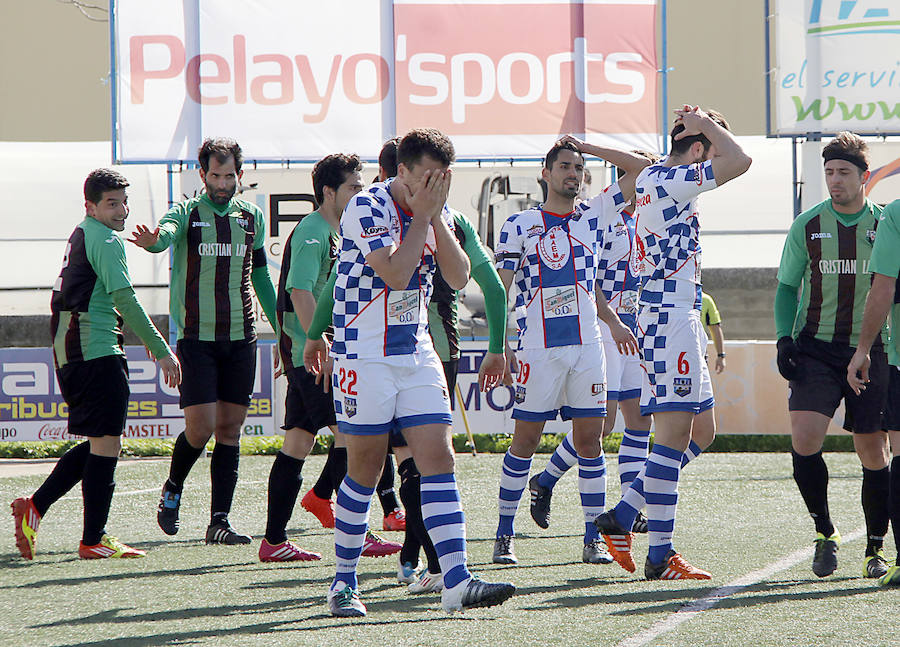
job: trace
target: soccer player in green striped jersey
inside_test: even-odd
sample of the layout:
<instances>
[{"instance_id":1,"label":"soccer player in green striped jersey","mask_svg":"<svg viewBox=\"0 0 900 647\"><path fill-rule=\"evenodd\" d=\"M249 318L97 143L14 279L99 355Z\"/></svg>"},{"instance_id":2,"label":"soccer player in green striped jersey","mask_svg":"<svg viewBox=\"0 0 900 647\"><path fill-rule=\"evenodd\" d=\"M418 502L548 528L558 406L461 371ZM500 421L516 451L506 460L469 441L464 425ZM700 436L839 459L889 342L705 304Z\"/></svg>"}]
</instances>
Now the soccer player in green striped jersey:
<instances>
[{"instance_id":1,"label":"soccer player in green striped jersey","mask_svg":"<svg viewBox=\"0 0 900 647\"><path fill-rule=\"evenodd\" d=\"M871 351L880 333L889 312L891 317L891 330L888 354L890 369L888 399L885 411L883 428L888 431L894 456L889 468L890 476L890 517L897 553L895 564L878 581L883 586L900 586L900 328L900 247L900 200L895 200L884 208L878 230L869 268L872 273L873 281L867 299L856 352L848 365L847 378L855 393L859 393L867 388L870 379Z\"/></svg>"},{"instance_id":2,"label":"soccer player in green striped jersey","mask_svg":"<svg viewBox=\"0 0 900 647\"><path fill-rule=\"evenodd\" d=\"M107 534L105 529L115 485L114 478L130 395L122 332L123 322L127 322L143 341L157 361L166 383L174 388L180 381L180 363L138 302L128 272L124 243L116 232L123 231L128 213L126 188L130 185L122 175L109 169L98 169L89 174L84 185L86 216L68 239L61 272L55 283L51 303L52 348L59 387L69 408L68 433L89 438L63 454L46 480L31 497L18 498L12 503L17 547L24 558L33 559L38 524L51 506L81 481L84 504L84 527L78 555L83 559L144 557L144 553Z\"/></svg>"},{"instance_id":3,"label":"soccer player in green striped jersey","mask_svg":"<svg viewBox=\"0 0 900 647\"><path fill-rule=\"evenodd\" d=\"M831 418L843 398L846 411L844 429L853 432L854 445L863 467L862 501L868 537L864 563L866 577L881 578L888 569L881 550L888 525L888 499L889 483L887 435L882 429L882 415L888 384L888 367L880 329L873 337L869 388L856 395L846 382L847 367L857 345L863 321L863 309L870 285L869 266L881 209L865 197L864 185L868 178L868 146L854 133L842 132L823 149L825 180L831 197L800 215L792 224L785 244L778 275L775 308L779 372L789 381L789 406L791 421L793 475L817 530L812 571L820 578L835 572L840 535L830 517L827 498L828 472L822 453L822 444Z\"/></svg>"},{"instance_id":4,"label":"soccer player in green striped jersey","mask_svg":"<svg viewBox=\"0 0 900 647\"><path fill-rule=\"evenodd\" d=\"M179 399L185 415L185 431L176 439L168 479L163 487L157 519L162 530L171 536L178 532L181 493L186 476L212 436L216 439L210 466L212 486L211 521L206 534L206 543L247 544L252 538L235 531L228 519L238 475L240 433L248 411L255 378L256 358L256 335L250 287L251 283L266 316L275 328L275 292L266 264L264 215L257 206L234 197L241 177L242 151L234 139L205 139L198 152L200 175L207 191L172 207L153 231L139 224L129 240L155 254L174 247L170 289L170 311L178 331L177 352L185 372Z\"/></svg>"}]
</instances>

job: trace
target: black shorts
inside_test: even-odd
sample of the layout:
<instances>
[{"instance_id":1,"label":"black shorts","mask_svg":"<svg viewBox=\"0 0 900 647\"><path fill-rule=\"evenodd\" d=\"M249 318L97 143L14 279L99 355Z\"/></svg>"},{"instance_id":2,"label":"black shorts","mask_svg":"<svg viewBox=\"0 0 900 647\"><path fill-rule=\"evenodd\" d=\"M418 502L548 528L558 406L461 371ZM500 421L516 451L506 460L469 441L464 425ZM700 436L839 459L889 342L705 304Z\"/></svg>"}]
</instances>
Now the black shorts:
<instances>
[{"instance_id":1,"label":"black shorts","mask_svg":"<svg viewBox=\"0 0 900 647\"><path fill-rule=\"evenodd\" d=\"M303 366L290 369L287 373L288 385L285 400L285 416L283 430L298 428L308 432L314 436L323 427L336 425L333 395L324 391L321 384L316 384L315 376L307 372Z\"/></svg>"},{"instance_id":2,"label":"black shorts","mask_svg":"<svg viewBox=\"0 0 900 647\"><path fill-rule=\"evenodd\" d=\"M799 378L789 382L789 411L814 411L832 418L841 400L844 400L846 415L843 428L854 433L873 433L882 429L882 414L887 396L888 380L888 367L886 355L881 347L871 349L870 383L858 397L852 390L847 381L847 367L855 349L849 345L828 343L802 335L796 340L800 353L798 362L801 373Z\"/></svg>"},{"instance_id":3,"label":"black shorts","mask_svg":"<svg viewBox=\"0 0 900 647\"><path fill-rule=\"evenodd\" d=\"M451 394L454 392L457 381L458 369L460 360L457 358L442 362L443 367L448 389Z\"/></svg>"},{"instance_id":4,"label":"black shorts","mask_svg":"<svg viewBox=\"0 0 900 647\"><path fill-rule=\"evenodd\" d=\"M119 355L111 355L95 359L69 363L57 370L57 376L62 394L68 406L68 432L73 435L90 437L113 436L121 436L126 422L130 391L128 383L128 370L125 358Z\"/></svg>"},{"instance_id":5,"label":"black shorts","mask_svg":"<svg viewBox=\"0 0 900 647\"><path fill-rule=\"evenodd\" d=\"M894 366L889 366L889 381L887 402L885 407L883 425L884 430L889 431L900 431L900 367Z\"/></svg>"},{"instance_id":6,"label":"black shorts","mask_svg":"<svg viewBox=\"0 0 900 647\"><path fill-rule=\"evenodd\" d=\"M256 364L256 339L232 341L204 341L188 339L181 339L177 341L176 353L182 368L182 382L180 386L180 405L182 409L189 406L223 401L247 407L249 406L255 380Z\"/></svg>"}]
</instances>

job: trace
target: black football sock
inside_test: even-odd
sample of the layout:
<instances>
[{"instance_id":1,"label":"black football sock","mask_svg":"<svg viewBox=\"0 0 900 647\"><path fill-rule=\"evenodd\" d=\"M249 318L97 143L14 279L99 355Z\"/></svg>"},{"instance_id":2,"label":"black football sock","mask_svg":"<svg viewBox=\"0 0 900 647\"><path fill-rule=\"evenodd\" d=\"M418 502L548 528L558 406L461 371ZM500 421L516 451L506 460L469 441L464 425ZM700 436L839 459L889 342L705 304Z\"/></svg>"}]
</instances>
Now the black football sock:
<instances>
[{"instance_id":1,"label":"black football sock","mask_svg":"<svg viewBox=\"0 0 900 647\"><path fill-rule=\"evenodd\" d=\"M878 470L870 470L863 467L863 477L861 495L862 505L866 522L867 542L865 556L871 556L883 548L884 537L887 533L890 518L889 514L890 472L889 467Z\"/></svg>"},{"instance_id":2,"label":"black football sock","mask_svg":"<svg viewBox=\"0 0 900 647\"><path fill-rule=\"evenodd\" d=\"M303 480L301 472L304 463L304 459L296 459L279 451L276 456L271 469L268 482L267 524L264 538L272 545L279 544L287 540L286 526L291 517Z\"/></svg>"},{"instance_id":3,"label":"black football sock","mask_svg":"<svg viewBox=\"0 0 900 647\"><path fill-rule=\"evenodd\" d=\"M385 517L395 510L399 509L399 505L394 488L395 479L394 478L394 463L392 455L389 452L386 457L381 477L377 485L376 489L383 511Z\"/></svg>"},{"instance_id":4,"label":"black football sock","mask_svg":"<svg viewBox=\"0 0 900 647\"><path fill-rule=\"evenodd\" d=\"M896 564L900 567L900 456L895 456L890 466L890 524L892 528L897 553Z\"/></svg>"},{"instance_id":5,"label":"black football sock","mask_svg":"<svg viewBox=\"0 0 900 647\"><path fill-rule=\"evenodd\" d=\"M334 449L334 459L331 466L331 480L334 492L337 492L347 473L347 451L346 447L340 447Z\"/></svg>"},{"instance_id":6,"label":"black football sock","mask_svg":"<svg viewBox=\"0 0 900 647\"><path fill-rule=\"evenodd\" d=\"M188 441L183 431L176 439L173 450L167 486L172 492L181 493L184 482L193 466L198 459L203 453L205 449L205 444L198 448L193 447Z\"/></svg>"},{"instance_id":7,"label":"black football sock","mask_svg":"<svg viewBox=\"0 0 900 647\"><path fill-rule=\"evenodd\" d=\"M319 477L312 489L315 495L319 498L329 500L335 492L335 488L332 482L332 470L336 448L333 442L329 449L327 457Z\"/></svg>"},{"instance_id":8,"label":"black football sock","mask_svg":"<svg viewBox=\"0 0 900 647\"><path fill-rule=\"evenodd\" d=\"M412 457L402 462L399 471L401 478L400 495L406 509L406 532L404 544L401 554L401 562L409 561L415 566L418 560L418 549L420 545L425 553L429 572L436 574L442 572L436 550L424 524L421 506L421 476ZM406 542L406 538L411 538L409 551ZM408 558L403 559L404 551L408 554ZM415 545L415 552L411 550Z\"/></svg>"},{"instance_id":9,"label":"black football sock","mask_svg":"<svg viewBox=\"0 0 900 647\"><path fill-rule=\"evenodd\" d=\"M221 523L225 521L231 509L235 490L238 478L238 471L240 451L239 446L226 445L217 441L212 453L210 464L211 486L211 521L215 523Z\"/></svg>"},{"instance_id":10,"label":"black football sock","mask_svg":"<svg viewBox=\"0 0 900 647\"><path fill-rule=\"evenodd\" d=\"M793 468L793 475L802 497L813 520L817 532L829 537L835 532L830 516L827 498L828 471L821 451L809 456L802 456L792 450Z\"/></svg>"},{"instance_id":11,"label":"black football sock","mask_svg":"<svg viewBox=\"0 0 900 647\"><path fill-rule=\"evenodd\" d=\"M104 534L115 486L114 475L117 463L119 457L109 457L89 454L85 462L82 480L82 489L84 505L84 525L82 541L86 546L92 546L98 544Z\"/></svg>"},{"instance_id":12,"label":"black football sock","mask_svg":"<svg viewBox=\"0 0 900 647\"><path fill-rule=\"evenodd\" d=\"M90 452L90 444L88 440L71 448L58 460L51 473L32 496L32 501L39 514L43 517L51 506L74 487L82 478L87 458Z\"/></svg>"}]
</instances>

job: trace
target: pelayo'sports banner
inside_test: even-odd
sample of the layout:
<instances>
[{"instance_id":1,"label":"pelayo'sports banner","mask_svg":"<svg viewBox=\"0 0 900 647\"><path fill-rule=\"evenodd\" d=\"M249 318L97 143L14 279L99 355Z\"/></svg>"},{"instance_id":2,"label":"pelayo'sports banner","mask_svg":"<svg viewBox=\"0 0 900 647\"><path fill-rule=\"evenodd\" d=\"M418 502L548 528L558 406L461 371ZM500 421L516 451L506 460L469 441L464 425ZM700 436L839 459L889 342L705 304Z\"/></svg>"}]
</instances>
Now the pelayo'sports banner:
<instances>
[{"instance_id":1,"label":"pelayo'sports banner","mask_svg":"<svg viewBox=\"0 0 900 647\"><path fill-rule=\"evenodd\" d=\"M655 149L658 141L655 24L656 0L531 0L255 0L244 2L213 0L117 0L114 4L116 157L121 161L191 161L204 136L229 135L241 144L248 160L313 160L337 151L351 151L375 159L385 139L419 125L439 128L452 137L459 157L542 156L560 134L570 132L586 136L589 141Z\"/></svg>"},{"instance_id":2,"label":"pelayo'sports banner","mask_svg":"<svg viewBox=\"0 0 900 647\"><path fill-rule=\"evenodd\" d=\"M775 64L772 74L773 121L770 125L774 133L785 135L816 133L832 134L844 130L865 134L900 134L900 27L900 4L893 0L861 0L850 2L839 0L773 0L771 13L775 21Z\"/></svg>"}]
</instances>

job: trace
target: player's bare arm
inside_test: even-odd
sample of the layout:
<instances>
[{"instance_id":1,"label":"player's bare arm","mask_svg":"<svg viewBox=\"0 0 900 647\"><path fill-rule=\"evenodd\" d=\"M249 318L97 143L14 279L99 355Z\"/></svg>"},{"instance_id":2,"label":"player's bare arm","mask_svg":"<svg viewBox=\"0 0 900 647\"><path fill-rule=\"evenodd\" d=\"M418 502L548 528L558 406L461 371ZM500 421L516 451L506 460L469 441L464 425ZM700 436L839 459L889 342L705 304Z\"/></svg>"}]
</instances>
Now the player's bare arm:
<instances>
[{"instance_id":1,"label":"player's bare arm","mask_svg":"<svg viewBox=\"0 0 900 647\"><path fill-rule=\"evenodd\" d=\"M409 206L412 213L412 222L400 245L394 245L376 250L366 256L366 261L391 289L400 290L405 289L421 261L429 226L435 214L439 214L445 202L448 183L441 172L433 173L429 170L425 172L421 183L414 195L404 183L396 182L399 200Z\"/></svg>"},{"instance_id":2,"label":"player's bare arm","mask_svg":"<svg viewBox=\"0 0 900 647\"><path fill-rule=\"evenodd\" d=\"M634 335L628 327L622 323L618 316L612 309L609 304L598 283L595 289L595 294L597 305L598 316L600 320L607 324L611 332L613 338L620 353L624 355L637 354L639 351L638 343Z\"/></svg>"},{"instance_id":3,"label":"player's bare arm","mask_svg":"<svg viewBox=\"0 0 900 647\"><path fill-rule=\"evenodd\" d=\"M872 344L880 332L892 305L895 289L896 279L882 274L874 273L871 287L867 296L858 346L847 368L847 381L858 396L869 380L870 352Z\"/></svg>"},{"instance_id":4,"label":"player's bare arm","mask_svg":"<svg viewBox=\"0 0 900 647\"><path fill-rule=\"evenodd\" d=\"M675 111L677 118L676 123L680 122L686 129L674 137L677 141L689 136L701 134L705 135L712 145L715 153L711 159L713 172L717 185L719 186L745 173L750 167L752 160L743 150L733 135L710 118L708 114L697 107L686 105Z\"/></svg>"},{"instance_id":5,"label":"player's bare arm","mask_svg":"<svg viewBox=\"0 0 900 647\"><path fill-rule=\"evenodd\" d=\"M650 164L650 160L645 157L631 152L608 147L604 147L588 143L569 134L562 137L559 141L565 143L573 143L581 153L586 153L598 157L623 170L625 174L617 181L626 202L631 202L634 196L634 182L636 177L641 170Z\"/></svg>"},{"instance_id":6,"label":"player's bare arm","mask_svg":"<svg viewBox=\"0 0 900 647\"><path fill-rule=\"evenodd\" d=\"M506 384L510 386L512 382L511 373L518 373L518 365L514 350L510 347L508 338L505 343L506 353L506 358L510 373L508 377L504 374L504 380L509 380ZM503 284L507 295L510 293L510 289L514 276L514 271L506 269L498 269L497 272Z\"/></svg>"}]
</instances>

